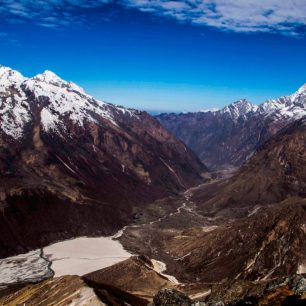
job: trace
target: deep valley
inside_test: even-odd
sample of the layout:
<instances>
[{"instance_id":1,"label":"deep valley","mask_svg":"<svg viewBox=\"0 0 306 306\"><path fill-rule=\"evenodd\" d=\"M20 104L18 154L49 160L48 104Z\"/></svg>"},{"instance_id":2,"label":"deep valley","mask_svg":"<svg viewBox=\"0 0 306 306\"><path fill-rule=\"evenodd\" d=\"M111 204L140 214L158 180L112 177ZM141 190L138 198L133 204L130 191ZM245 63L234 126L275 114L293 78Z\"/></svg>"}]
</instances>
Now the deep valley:
<instances>
[{"instance_id":1,"label":"deep valley","mask_svg":"<svg viewBox=\"0 0 306 306\"><path fill-rule=\"evenodd\" d=\"M271 305L306 305L306 86L301 87L295 94L255 106L244 100L234 103L220 111L179 114L163 114L155 118L144 112L115 105L94 99L73 83L65 81L49 71L31 78L24 77L17 71L1 66L0 71L0 284L0 305L151 305L160 306L183 305Z\"/></svg>"}]
</instances>

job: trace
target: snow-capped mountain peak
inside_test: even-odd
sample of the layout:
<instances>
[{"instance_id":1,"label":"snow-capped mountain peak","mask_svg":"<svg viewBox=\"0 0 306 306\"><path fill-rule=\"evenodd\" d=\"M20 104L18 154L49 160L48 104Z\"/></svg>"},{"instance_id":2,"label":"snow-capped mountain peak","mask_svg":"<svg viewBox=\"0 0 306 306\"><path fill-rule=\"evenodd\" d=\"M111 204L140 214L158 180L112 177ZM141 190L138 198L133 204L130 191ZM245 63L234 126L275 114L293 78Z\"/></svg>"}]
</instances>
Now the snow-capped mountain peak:
<instances>
[{"instance_id":1,"label":"snow-capped mountain peak","mask_svg":"<svg viewBox=\"0 0 306 306\"><path fill-rule=\"evenodd\" d=\"M253 104L245 99L241 99L239 100L234 102L228 105L221 109L216 108L200 110L199 112L202 113L206 113L210 112L214 114L227 114L231 119L235 121L236 120L240 117L244 117L248 115L250 113L254 113L258 110L258 106L254 104Z\"/></svg>"},{"instance_id":2,"label":"snow-capped mountain peak","mask_svg":"<svg viewBox=\"0 0 306 306\"><path fill-rule=\"evenodd\" d=\"M257 111L258 107L258 106L251 103L245 99L241 99L225 107L220 111L223 113L228 113L231 117L232 119L237 120L240 116L244 116L243 117L250 113L255 112Z\"/></svg>"},{"instance_id":3,"label":"snow-capped mountain peak","mask_svg":"<svg viewBox=\"0 0 306 306\"><path fill-rule=\"evenodd\" d=\"M296 93L299 94L306 94L306 83L300 87Z\"/></svg>"},{"instance_id":4,"label":"snow-capped mountain peak","mask_svg":"<svg viewBox=\"0 0 306 306\"><path fill-rule=\"evenodd\" d=\"M251 111L253 111L257 109L257 105L252 104L252 103L245 99L241 99L235 102L230 105L231 106L235 108L239 109L239 111L243 114L245 114Z\"/></svg>"},{"instance_id":5,"label":"snow-capped mountain peak","mask_svg":"<svg viewBox=\"0 0 306 306\"><path fill-rule=\"evenodd\" d=\"M290 96L291 102L295 104L298 104L306 108L306 84L302 85L297 91Z\"/></svg>"},{"instance_id":6,"label":"snow-capped mountain peak","mask_svg":"<svg viewBox=\"0 0 306 306\"><path fill-rule=\"evenodd\" d=\"M33 77L33 79L39 80L48 83L60 83L65 82L57 75L51 71L49 70L45 70L44 72Z\"/></svg>"},{"instance_id":7,"label":"snow-capped mountain peak","mask_svg":"<svg viewBox=\"0 0 306 306\"><path fill-rule=\"evenodd\" d=\"M25 78L17 71L11 69L11 68L0 65L0 92L5 92L10 86L15 85L15 86L20 84L27 78Z\"/></svg>"},{"instance_id":8,"label":"snow-capped mountain peak","mask_svg":"<svg viewBox=\"0 0 306 306\"><path fill-rule=\"evenodd\" d=\"M306 115L306 84L302 85L296 92L288 96L284 96L277 99L272 99L268 100L262 104L261 104L259 109L259 113L264 115L265 117L269 116L273 116L276 120L281 119L298 119Z\"/></svg>"},{"instance_id":9,"label":"snow-capped mountain peak","mask_svg":"<svg viewBox=\"0 0 306 306\"><path fill-rule=\"evenodd\" d=\"M41 124L41 128L45 131L52 131L60 134L65 133L66 125L75 124L82 127L87 122L91 122L102 125L105 119L111 124L117 126L115 119L123 115L134 116L138 117L134 111L120 107L101 101L96 100L91 96L85 93L83 89L74 83L65 81L54 73L48 70L31 78L24 77L18 72L4 66L0 66L0 118L2 131L16 139L20 138L23 133L25 125L34 120L38 113Z\"/></svg>"},{"instance_id":10,"label":"snow-capped mountain peak","mask_svg":"<svg viewBox=\"0 0 306 306\"><path fill-rule=\"evenodd\" d=\"M31 79L42 82L56 86L61 87L65 87L83 94L85 95L86 94L83 88L80 87L74 83L69 81L66 81L62 79L57 75L53 72L49 70L47 70L42 73L43 74L38 74Z\"/></svg>"}]
</instances>

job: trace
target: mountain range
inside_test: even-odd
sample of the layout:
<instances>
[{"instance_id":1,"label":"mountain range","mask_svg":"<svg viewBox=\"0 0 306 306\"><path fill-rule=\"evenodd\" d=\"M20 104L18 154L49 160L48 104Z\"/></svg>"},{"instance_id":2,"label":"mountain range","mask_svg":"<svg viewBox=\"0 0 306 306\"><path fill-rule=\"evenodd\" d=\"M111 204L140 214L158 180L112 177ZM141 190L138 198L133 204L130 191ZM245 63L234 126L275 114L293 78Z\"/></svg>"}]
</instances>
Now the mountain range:
<instances>
[{"instance_id":1,"label":"mountain range","mask_svg":"<svg viewBox=\"0 0 306 306\"><path fill-rule=\"evenodd\" d=\"M303 85L298 91L291 95L272 100L268 100L258 106L251 103L246 100L240 100L229 105L220 110L206 111L190 113L166 113L155 116L162 124L166 128L190 147L211 170L217 170L235 168L239 168L254 152L257 148L289 123L306 115L306 85Z\"/></svg>"},{"instance_id":2,"label":"mountain range","mask_svg":"<svg viewBox=\"0 0 306 306\"><path fill-rule=\"evenodd\" d=\"M96 100L75 84L63 80L49 70L30 79L9 68L0 66L0 259L0 289L0 304L7 305L25 304L48 305L55 302L59 305L148 305L161 306L186 305L190 306L287 305L305 305L306 295L306 86L301 87L295 94L256 106L243 99L220 110L182 114L162 114L155 118L146 113ZM117 263L84 275L53 277L52 261L41 248L54 242L80 236L107 236L111 240L121 244L128 253L135 255ZM9 284L1 283L3 272L6 279L10 280ZM223 175L234 168L236 173Z\"/></svg>"}]
</instances>

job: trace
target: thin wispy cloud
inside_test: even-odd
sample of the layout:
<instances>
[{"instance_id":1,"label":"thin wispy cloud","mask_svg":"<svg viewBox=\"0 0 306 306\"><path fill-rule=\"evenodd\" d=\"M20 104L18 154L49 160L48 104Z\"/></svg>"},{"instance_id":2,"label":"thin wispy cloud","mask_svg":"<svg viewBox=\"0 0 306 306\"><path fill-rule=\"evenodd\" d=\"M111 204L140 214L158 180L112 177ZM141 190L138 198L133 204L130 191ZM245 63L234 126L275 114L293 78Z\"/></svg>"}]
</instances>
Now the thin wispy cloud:
<instances>
[{"instance_id":1,"label":"thin wispy cloud","mask_svg":"<svg viewBox=\"0 0 306 306\"><path fill-rule=\"evenodd\" d=\"M66 26L82 24L84 22L84 18L79 16L76 11L80 9L93 8L102 6L106 3L110 2L112 0L68 0L64 1L60 0L21 0L17 1L11 0L1 1L0 13L0 17L9 22L17 23L31 21L44 27L55 28L62 26Z\"/></svg>"},{"instance_id":2,"label":"thin wispy cloud","mask_svg":"<svg viewBox=\"0 0 306 306\"><path fill-rule=\"evenodd\" d=\"M22 0L18 1L8 0L4 0L0 8L0 16L8 21L12 20L21 21L31 20L42 26L52 28L63 26L68 26L74 24L83 24L86 20L81 18L78 14L80 9L103 7L107 3L115 3L125 7L138 9L144 12L161 16L173 18L180 22L184 22L196 25L204 25L227 31L242 32L268 32L279 33L289 35L303 35L306 27L306 0L293 0L289 1L269 0L264 1L260 0L199 0L179 1L157 0L73 0Z\"/></svg>"},{"instance_id":3,"label":"thin wispy cloud","mask_svg":"<svg viewBox=\"0 0 306 306\"><path fill-rule=\"evenodd\" d=\"M301 35L306 25L306 0L281 1L277 0L268 0L264 1L260 0L255 1L241 0L216 0L202 1L198 0L182 1L144 0L126 0L125 4L146 11L150 11L160 15L169 16L174 18L180 21L189 22L193 24L211 26L223 30L239 32L277 32L292 35Z\"/></svg>"}]
</instances>

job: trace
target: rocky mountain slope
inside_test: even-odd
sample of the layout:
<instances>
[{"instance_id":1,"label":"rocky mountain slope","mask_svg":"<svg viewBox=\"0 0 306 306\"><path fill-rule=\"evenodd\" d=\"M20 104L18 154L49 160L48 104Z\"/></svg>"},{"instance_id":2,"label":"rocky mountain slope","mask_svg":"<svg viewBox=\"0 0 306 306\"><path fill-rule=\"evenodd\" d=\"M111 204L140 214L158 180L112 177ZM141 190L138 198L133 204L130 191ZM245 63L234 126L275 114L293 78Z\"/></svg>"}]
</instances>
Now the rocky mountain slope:
<instances>
[{"instance_id":1,"label":"rocky mountain slope","mask_svg":"<svg viewBox=\"0 0 306 306\"><path fill-rule=\"evenodd\" d=\"M256 150L254 155L250 158L249 162L242 167L238 173L228 180L213 184L209 187L210 191L203 189L195 194L194 199L199 201L204 212L208 214L220 214L224 215L231 214L235 211L239 214L245 214L257 207L271 204L283 201L287 199L298 197L305 198L306 194L306 117L303 118L288 125Z\"/></svg>"},{"instance_id":2,"label":"rocky mountain slope","mask_svg":"<svg viewBox=\"0 0 306 306\"><path fill-rule=\"evenodd\" d=\"M50 279L34 285L28 285L18 290L18 289L7 295L2 296L0 291L0 302L2 306L17 305L38 305L42 306L55 305L61 306L70 305L97 306L105 306L107 305L100 300L92 288L88 287L78 276L66 276L58 278Z\"/></svg>"},{"instance_id":3,"label":"rocky mountain slope","mask_svg":"<svg viewBox=\"0 0 306 306\"><path fill-rule=\"evenodd\" d=\"M128 228L120 239L124 246L131 251L142 252L149 257L159 259L167 264L167 274L174 275L181 283L213 283L236 279L255 281L262 281L306 272L306 196L305 189L306 157L305 153L306 141L306 119L302 118L283 129L258 149L245 166L234 176L229 179L213 181L188 191L182 200L183 204L178 210L179 213L171 213L154 223Z\"/></svg>"},{"instance_id":4,"label":"rocky mountain slope","mask_svg":"<svg viewBox=\"0 0 306 306\"><path fill-rule=\"evenodd\" d=\"M96 100L73 83L64 81L49 70L32 78L25 78L18 72L6 67L0 66L0 206L1 210L0 221L0 256L5 256L45 245L53 241L80 235L105 235L113 232L132 220L136 209L154 199L177 193L202 181L201 173L206 170L204 166L186 146L171 135L154 119L146 113L117 106Z\"/></svg>"},{"instance_id":5,"label":"rocky mountain slope","mask_svg":"<svg viewBox=\"0 0 306 306\"><path fill-rule=\"evenodd\" d=\"M209 269L218 268L223 276L225 271L229 271L237 265L237 278L260 279L267 279L271 277L278 277L298 272L305 273L306 235L305 227L306 169L306 121L305 117L290 124L261 146L245 166L233 178L209 187L213 190L210 196L206 189L196 191L193 200L198 201L198 208L201 214L214 218L227 219L230 223L220 227L209 235L204 235L206 242L201 250L209 262L209 250L215 250L211 254L213 263L209 265ZM219 259L228 266L225 270L220 269ZM213 259L218 248L220 253L219 258ZM200 260L204 265L202 256L197 256ZM205 269L198 267L206 275ZM243 262L244 254L248 260ZM231 276L236 273L232 269ZM191 256L186 261L193 260ZM218 244L222 238L222 245ZM196 267L193 262L192 267ZM198 246L199 238L196 243Z\"/></svg>"},{"instance_id":6,"label":"rocky mountain slope","mask_svg":"<svg viewBox=\"0 0 306 306\"><path fill-rule=\"evenodd\" d=\"M245 100L241 100L233 103L220 110L202 112L173 114L175 113L157 115L157 118L166 128L183 141L197 154L204 163L212 169L224 169L240 167L253 153L255 149L263 143L287 124L306 115L306 84L295 93L289 96L285 96L275 100L269 100L258 106L251 103Z\"/></svg>"},{"instance_id":7,"label":"rocky mountain slope","mask_svg":"<svg viewBox=\"0 0 306 306\"><path fill-rule=\"evenodd\" d=\"M197 203L197 212L215 222L216 227L207 233L194 229L184 231L179 248L176 244L175 239L171 242L167 242L167 252L172 252L175 256L183 258L182 262L183 270L182 276L191 280L192 276L209 282L220 281L227 279L247 279L256 281L291 275L297 273L305 273L306 261L306 201L306 152L306 117L288 125L258 149L245 166L234 176L230 179L209 184L195 190L191 199Z\"/></svg>"},{"instance_id":8,"label":"rocky mountain slope","mask_svg":"<svg viewBox=\"0 0 306 306\"><path fill-rule=\"evenodd\" d=\"M151 301L155 293L164 288L174 288L175 284L157 271L154 268L152 261L144 256L140 256L138 257L131 257L131 258L104 269L99 270L86 275L83 278L87 284L102 284L118 288L124 291L137 296L147 301L147 303Z\"/></svg>"},{"instance_id":9,"label":"rocky mountain slope","mask_svg":"<svg viewBox=\"0 0 306 306\"><path fill-rule=\"evenodd\" d=\"M192 300L187 295L180 291L173 289L164 289L159 291L154 298L154 306L171 306L175 305L194 306L240 306L244 305L255 306L290 306L288 305L301 306L306 304L306 281L304 277L300 275L296 275L289 278L282 278L271 281L261 282L250 282L238 280L226 282L221 284L213 285L211 288L209 296L205 301Z\"/></svg>"}]
</instances>

